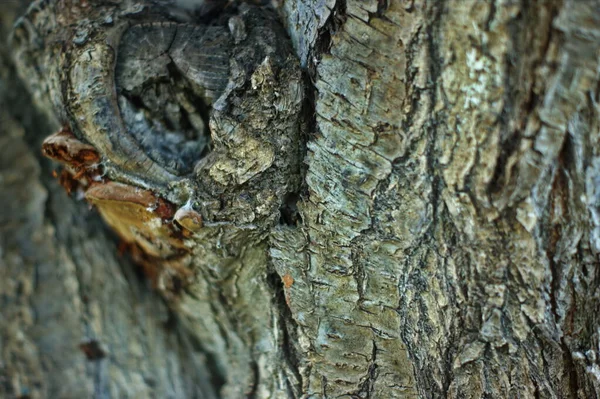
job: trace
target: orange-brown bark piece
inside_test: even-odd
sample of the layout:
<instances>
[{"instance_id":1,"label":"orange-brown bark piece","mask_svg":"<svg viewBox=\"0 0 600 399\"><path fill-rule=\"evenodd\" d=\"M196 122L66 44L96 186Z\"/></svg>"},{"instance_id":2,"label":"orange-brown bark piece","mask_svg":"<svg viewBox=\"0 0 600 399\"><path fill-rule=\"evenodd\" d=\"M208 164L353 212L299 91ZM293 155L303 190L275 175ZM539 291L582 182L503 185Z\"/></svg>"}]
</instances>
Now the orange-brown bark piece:
<instances>
[{"instance_id":1,"label":"orange-brown bark piece","mask_svg":"<svg viewBox=\"0 0 600 399\"><path fill-rule=\"evenodd\" d=\"M78 140L68 128L63 128L58 132L47 137L42 144L42 151L45 156L61 163L77 168L84 166L90 166L96 164L100 161L100 156L94 147Z\"/></svg>"},{"instance_id":2,"label":"orange-brown bark piece","mask_svg":"<svg viewBox=\"0 0 600 399\"><path fill-rule=\"evenodd\" d=\"M105 220L126 242L135 243L141 247L146 254L159 258L166 258L177 254L185 249L183 242L174 229L173 224L167 221L174 215L174 208L172 204L147 190L125 184L114 182L94 185L86 191L85 196L88 201L96 206Z\"/></svg>"}]
</instances>

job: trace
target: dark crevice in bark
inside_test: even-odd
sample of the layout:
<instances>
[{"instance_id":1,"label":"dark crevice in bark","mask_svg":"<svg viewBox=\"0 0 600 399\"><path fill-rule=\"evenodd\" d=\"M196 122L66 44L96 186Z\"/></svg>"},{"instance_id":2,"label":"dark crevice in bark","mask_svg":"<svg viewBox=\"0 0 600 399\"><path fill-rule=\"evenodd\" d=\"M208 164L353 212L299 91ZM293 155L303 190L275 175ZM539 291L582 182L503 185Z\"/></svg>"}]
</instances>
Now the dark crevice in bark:
<instances>
[{"instance_id":1,"label":"dark crevice in bark","mask_svg":"<svg viewBox=\"0 0 600 399\"><path fill-rule=\"evenodd\" d=\"M211 105L206 104L204 100L194 93L186 79L181 72L175 65L175 64L171 58L171 63L167 66L172 77L177 83L178 81L186 97L191 99L196 111L201 117L205 125L205 129L201 134L208 138L207 148L211 148L209 124ZM183 113L182 117L189 127L191 128L192 124L189 118L186 110L182 108ZM206 156L206 154L202 154L200 158Z\"/></svg>"},{"instance_id":2,"label":"dark crevice in bark","mask_svg":"<svg viewBox=\"0 0 600 399\"><path fill-rule=\"evenodd\" d=\"M433 87L428 91L431 98L430 107L430 113L438 118L432 118L431 124L428 127L428 144L426 156L427 162L427 169L432 177L430 202L433 207L433 217L431 227L431 233L435 232L439 226L440 198L442 186L443 182L439 174L439 166L437 162L438 156L436 148L437 132L437 126L442 125L446 122L444 114L436 114L435 107L437 100L437 92ZM429 55L429 67L431 79L433 85L439 84L441 77L443 59L439 52L437 45L440 41L440 25L441 15L445 7L445 1L440 1L432 10L432 14L426 29L426 44ZM433 234L428 235L433 238Z\"/></svg>"},{"instance_id":3,"label":"dark crevice in bark","mask_svg":"<svg viewBox=\"0 0 600 399\"><path fill-rule=\"evenodd\" d=\"M310 73L311 69L314 70L315 66L309 66L307 70L302 70L302 77L304 84L304 100L302 105L301 116L300 120L304 122L300 130L298 159L306 159L308 149L306 144L317 132L316 98L318 94L316 88L311 82ZM298 202L305 198L309 197L307 184L305 180L306 173L308 166L306 162L302 162L299 166L299 172L302 177L298 186L292 191L287 193L280 208L280 218L279 223L284 225L297 226L302 224L302 216L298 207Z\"/></svg>"},{"instance_id":4,"label":"dark crevice in bark","mask_svg":"<svg viewBox=\"0 0 600 399\"><path fill-rule=\"evenodd\" d=\"M556 264L554 257L556 253L556 245L559 238L566 233L553 227L550 232L550 238L548 252L548 259L552 276L551 291L550 296L551 304L557 327L561 329L560 340L560 346L563 352L563 358L565 371L569 382L570 393L572 398L577 398L579 390L579 381L577 375L577 371L572 352L566 340L565 335L571 335L567 328L567 320L568 314L561 320L558 310L557 296L560 291L563 282L567 280L567 276L558 273L561 265ZM574 170L577 157L570 133L566 134L563 144L559 154L556 175L552 184L552 189L551 196L554 197L551 203L552 210L555 208L553 202L558 201L562 202L561 208L567 213L562 217L568 220L577 216L570 214L575 211L569 206L568 200L569 190L569 171L573 171L575 177L578 173ZM576 301L575 295L572 295L571 300ZM566 283L573 287L573 281Z\"/></svg>"},{"instance_id":5,"label":"dark crevice in bark","mask_svg":"<svg viewBox=\"0 0 600 399\"><path fill-rule=\"evenodd\" d=\"M490 11L487 19L485 23L485 30L489 32L491 27L491 24L495 17L497 12L497 8L496 3L493 1L489 3L490 5Z\"/></svg>"},{"instance_id":6,"label":"dark crevice in bark","mask_svg":"<svg viewBox=\"0 0 600 399\"><path fill-rule=\"evenodd\" d=\"M454 377L452 369L452 365L455 357L456 351L455 346L448 346L442 350L442 354L444 361L443 366L445 366L444 373L444 380L443 393L442 397L448 397L450 389L450 383ZM455 340L449 339L453 342Z\"/></svg>"},{"instance_id":7,"label":"dark crevice in bark","mask_svg":"<svg viewBox=\"0 0 600 399\"><path fill-rule=\"evenodd\" d=\"M95 340L91 340L84 343L79 344L79 349L83 352L87 359L91 361L103 359L106 355L105 351L101 347L99 342Z\"/></svg>"},{"instance_id":8,"label":"dark crevice in bark","mask_svg":"<svg viewBox=\"0 0 600 399\"><path fill-rule=\"evenodd\" d=\"M193 347L198 353L202 353L205 358L204 365L209 374L209 379L214 392L218 395L222 388L227 383L227 379L225 374L221 367L219 367L218 356L205 348L202 342L198 340L194 334L190 332L184 327L184 323L179 321L179 317L175 314L176 322L180 327L178 329L182 331ZM217 323L217 327L219 330L219 334L226 342L228 336L227 332L223 327L221 323ZM215 304L211 301L208 302L211 309L211 314L216 315L220 313ZM227 307L227 303L220 291L217 295L222 305ZM197 300L201 300L191 292L186 290L186 295L187 295ZM198 277L210 282L212 279L208 276L212 273L208 273L208 275ZM210 268L206 270L210 272Z\"/></svg>"},{"instance_id":9,"label":"dark crevice in bark","mask_svg":"<svg viewBox=\"0 0 600 399\"><path fill-rule=\"evenodd\" d=\"M298 226L301 220L301 218L297 204L300 199L299 193L292 192L287 194L280 208L280 216L279 223L283 225L294 226Z\"/></svg>"},{"instance_id":10,"label":"dark crevice in bark","mask_svg":"<svg viewBox=\"0 0 600 399\"><path fill-rule=\"evenodd\" d=\"M404 78L408 87L410 83L412 86L413 92L409 99L410 103L409 111L403 112L401 124L404 131L409 131L413 126L414 119L418 114L419 107L421 106L421 96L426 96L431 87L424 89L418 87L414 84L419 72L419 53L423 44L423 38L424 34L421 26L419 26L406 47L406 66ZM432 85L433 81L428 83Z\"/></svg>"},{"instance_id":11,"label":"dark crevice in bark","mask_svg":"<svg viewBox=\"0 0 600 399\"><path fill-rule=\"evenodd\" d=\"M523 90L523 83L521 79L521 72L528 73L530 69L535 70L541 66L545 59L554 33L552 26L558 14L558 5L551 3L549 23L545 26L537 27L547 32L546 39L542 46L539 58L533 60L529 66L524 63L531 55L530 48L535 35L528 39L528 35L533 29L529 27L539 20L537 13L542 5L524 0L522 10L514 21L508 24L510 36L510 42L514 47L505 63L506 67L504 86L506 88L503 100L505 105L502 110L499 119L501 139L502 140L501 151L497 161L493 176L487 188L488 194L492 197L500 192L510 182L504 181L507 174L514 176L514 171L505 170L509 159L519 148L521 141L521 132L525 130L527 119L531 117L540 100L540 93L535 93L536 83L536 74L532 74L533 78L530 87L525 87L528 91L525 100L521 103L516 103L515 100ZM522 115L519 125L511 129L509 122L517 115ZM519 69L524 67L526 71Z\"/></svg>"},{"instance_id":12,"label":"dark crevice in bark","mask_svg":"<svg viewBox=\"0 0 600 399\"><path fill-rule=\"evenodd\" d=\"M260 382L260 375L257 363L253 360L250 364L250 366L252 373L252 384L250 388L249 392L247 392L246 397L248 399L256 399L257 389Z\"/></svg>"},{"instance_id":13,"label":"dark crevice in bark","mask_svg":"<svg viewBox=\"0 0 600 399\"><path fill-rule=\"evenodd\" d=\"M302 386L302 376L299 371L301 355L297 351L297 346L298 338L295 333L299 327L293 318L291 311L286 302L285 293L283 289L284 284L280 276L276 272L272 271L268 273L266 280L273 293L273 302L279 313L279 325L274 327L279 329L282 335L281 344L279 348L284 362L289 366L289 370L293 372L295 378L299 381L300 387L292 387L288 378L287 382L288 386L288 391L291 395L290 398L296 398L299 393L298 389ZM273 266L269 265L269 269L273 270Z\"/></svg>"},{"instance_id":14,"label":"dark crevice in bark","mask_svg":"<svg viewBox=\"0 0 600 399\"><path fill-rule=\"evenodd\" d=\"M442 36L440 30L441 18L447 6L445 1L438 1L429 11L425 33L426 37L424 45L427 45L429 74L432 86L429 91L430 101L430 111L432 118L427 127L426 125L428 142L426 154L427 169L431 178L431 190L429 201L432 207L432 221L426 237L432 247L436 245L435 240L436 232L444 226L440 221L440 213L444 209L441 202L441 196L443 181L439 174L437 147L437 127L445 123L445 115L435 112L435 107L438 100L437 92L434 88L441 80L442 66L444 62L438 48ZM455 351L455 342L448 336L448 344L440 355L444 355L448 360L442 364L441 376L442 382L441 392L436 392L435 385L431 376L426 376L427 373L417 372L417 379L424 379L418 385L422 393L425 389L431 396L443 395L447 397L452 379L452 356ZM414 357L414 353L410 355L416 362L417 366L420 362ZM427 311L423 308L422 312Z\"/></svg>"},{"instance_id":15,"label":"dark crevice in bark","mask_svg":"<svg viewBox=\"0 0 600 399\"><path fill-rule=\"evenodd\" d=\"M560 289L563 278L560 272L561 265L556 263L555 259L558 245L562 231L562 226L555 226L549 231L547 239L549 244L546 252L552 279L550 283L550 292L549 292L551 308L557 327L560 327L561 317L558 311L557 297ZM550 209L550 220L554 217L553 212L556 207L556 202L560 203L559 207L565 210L569 209L567 202L568 190L568 183L566 179L564 167L565 158L564 160L565 151L569 141L567 135L560 154L559 153L558 165L556 166L554 179L552 185L551 200L549 205Z\"/></svg>"},{"instance_id":16,"label":"dark crevice in bark","mask_svg":"<svg viewBox=\"0 0 600 399\"><path fill-rule=\"evenodd\" d=\"M388 0L378 0L377 5L377 11L374 16L378 18L383 18L386 10L388 9L389 5L389 4Z\"/></svg>"},{"instance_id":17,"label":"dark crevice in bark","mask_svg":"<svg viewBox=\"0 0 600 399\"><path fill-rule=\"evenodd\" d=\"M356 242L359 240L353 240L352 243L351 253L352 265L352 270L351 275L356 282L356 286L358 297L357 303L362 312L368 312L364 306L365 297L364 288L364 284L366 276L366 272L364 268L360 267L362 254L361 251L357 250L362 243ZM370 226L368 231L372 231L375 224L372 216L370 223Z\"/></svg>"},{"instance_id":18,"label":"dark crevice in bark","mask_svg":"<svg viewBox=\"0 0 600 399\"><path fill-rule=\"evenodd\" d=\"M534 398L537 399L541 399L541 395L539 386L535 380L536 379L531 379L532 383L534 386Z\"/></svg>"},{"instance_id":19,"label":"dark crevice in bark","mask_svg":"<svg viewBox=\"0 0 600 399\"><path fill-rule=\"evenodd\" d=\"M570 349L566 343L564 337L561 337L560 347L561 347L563 352L563 356L564 366L568 375L569 385L570 390L571 398L575 399L578 398L579 386L578 378L577 373L576 366Z\"/></svg>"},{"instance_id":20,"label":"dark crevice in bark","mask_svg":"<svg viewBox=\"0 0 600 399\"><path fill-rule=\"evenodd\" d=\"M555 325L559 335L559 344L563 353L564 368L569 385L571 397L576 399L579 389L579 385L575 363L571 351L565 339L565 332L566 321L561 315L559 311L558 297L566 279L562 271L563 265L556 262L558 241L566 234L561 225L552 225L555 209L562 209L566 214L559 217L569 219L573 217L571 208L568 201L569 191L569 179L567 170L574 165L573 148L571 137L567 133L559 153L550 195L548 223L552 228L547 232L547 236L544 241L548 242L546 253L551 275L549 298Z\"/></svg>"},{"instance_id":21,"label":"dark crevice in bark","mask_svg":"<svg viewBox=\"0 0 600 399\"><path fill-rule=\"evenodd\" d=\"M372 343L373 346L371 354L371 362L368 369L367 377L360 385L359 389L355 393L351 394L352 397L368 399L374 398L375 392L374 388L376 382L379 375L379 370L377 363L377 348L376 343L374 340Z\"/></svg>"},{"instance_id":22,"label":"dark crevice in bark","mask_svg":"<svg viewBox=\"0 0 600 399\"><path fill-rule=\"evenodd\" d=\"M519 148L520 142L520 129L509 130L509 123L514 110L515 83L519 78L514 76L518 71L522 55L519 51L524 49L518 48L511 53L505 63L506 72L504 75L504 85L507 89L503 99L505 105L502 109L497 122L500 127L500 136L502 141L501 150L496 163L493 175L487 187L488 193L492 198L494 194L499 193L505 186L507 182L503 181L506 173L505 168L509 157ZM525 35L522 25L522 13L520 13L521 20L517 19L508 25L511 38L511 43L516 46L525 46L525 43L521 44ZM532 91L527 105L531 107L536 106L533 100L533 93ZM486 24L488 31L492 20L491 12ZM495 15L495 5L493 10Z\"/></svg>"},{"instance_id":23,"label":"dark crevice in bark","mask_svg":"<svg viewBox=\"0 0 600 399\"><path fill-rule=\"evenodd\" d=\"M330 16L328 20L318 32L316 41L311 52L311 57L309 57L309 70L312 81L317 81L316 70L316 64L318 64L322 55L325 54L329 54L332 39L336 32L341 29L347 18L346 7L346 0L336 0ZM319 57L316 60L315 57Z\"/></svg>"},{"instance_id":24,"label":"dark crevice in bark","mask_svg":"<svg viewBox=\"0 0 600 399\"><path fill-rule=\"evenodd\" d=\"M222 371L218 365L217 358L214 354L207 350L201 341L196 338L194 334L190 334L179 320L178 316L175 313L176 322L178 326L176 329L180 341L184 341L185 344L190 347L190 349L198 353L201 353L205 359L203 364L205 367L209 375L209 382L218 398L220 398L219 394L222 388L227 382L225 377ZM221 330L222 335L221 336L225 338L228 335L224 335L225 331Z\"/></svg>"},{"instance_id":25,"label":"dark crevice in bark","mask_svg":"<svg viewBox=\"0 0 600 399\"><path fill-rule=\"evenodd\" d=\"M514 174L514 171L505 171L508 159L515 152L519 146L520 142L518 138L519 136L517 132L515 132L506 139L500 149L502 149L497 161L493 176L488 185L488 192L492 197L500 192L506 186L505 175L506 173Z\"/></svg>"}]
</instances>

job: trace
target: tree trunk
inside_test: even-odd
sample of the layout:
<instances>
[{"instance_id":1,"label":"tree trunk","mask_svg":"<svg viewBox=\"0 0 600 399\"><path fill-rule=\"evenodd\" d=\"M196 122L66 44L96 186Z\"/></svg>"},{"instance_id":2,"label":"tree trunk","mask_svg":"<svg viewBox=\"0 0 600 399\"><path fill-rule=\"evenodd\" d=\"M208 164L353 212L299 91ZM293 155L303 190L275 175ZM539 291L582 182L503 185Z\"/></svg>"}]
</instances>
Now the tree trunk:
<instances>
[{"instance_id":1,"label":"tree trunk","mask_svg":"<svg viewBox=\"0 0 600 399\"><path fill-rule=\"evenodd\" d=\"M599 274L600 225L600 3L594 0L507 1L503 0L383 1L285 0L274 15L257 6L234 6L169 0L112 2L39 1L26 12L24 2L8 1L1 13L0 35L6 40L17 15L26 14L0 48L0 294L0 396L10 398L193 398L318 398L489 397L592 398L600 392ZM135 133L127 114L158 118L163 100L190 116L185 129L211 128L207 153L175 156ZM41 157L42 140L65 123L74 131L68 148L88 148L102 160L99 167L68 162L62 183L75 192L70 199L51 174L58 165ZM124 90L147 68L157 86L167 76L173 95L141 110L145 94L127 99ZM125 46L135 33L133 49L147 40L160 49L162 37L172 37L153 61L167 55L164 71ZM220 34L193 51L188 43L218 25ZM227 53L228 75L217 75L221 64L205 61ZM144 203L133 192L173 210ZM111 77L103 72L112 59ZM93 210L77 193L96 206Z\"/></svg>"}]
</instances>

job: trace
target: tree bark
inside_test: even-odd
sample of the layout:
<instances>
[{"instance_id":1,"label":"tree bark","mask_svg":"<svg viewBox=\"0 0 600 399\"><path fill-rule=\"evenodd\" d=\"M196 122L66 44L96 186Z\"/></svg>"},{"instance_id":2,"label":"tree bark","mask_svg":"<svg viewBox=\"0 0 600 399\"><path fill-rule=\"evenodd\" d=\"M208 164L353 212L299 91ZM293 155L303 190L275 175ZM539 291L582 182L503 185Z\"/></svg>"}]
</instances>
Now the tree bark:
<instances>
[{"instance_id":1,"label":"tree bark","mask_svg":"<svg viewBox=\"0 0 600 399\"><path fill-rule=\"evenodd\" d=\"M277 6L277 16L290 38L276 27L262 39L254 34L244 6L224 23L238 47L231 47L229 83L210 110L211 154L197 164L205 170L183 185L177 170L159 162L146 148L115 150L90 133L104 114L82 122L99 93L71 103L61 84L72 82L77 65L85 65L83 46L102 46L112 27L138 13L134 0L115 5L109 2L45 1L26 12L24 2L8 2L1 16L0 113L0 294L0 396L12 398L149 397L200 398L318 398L489 397L592 398L600 393L598 259L600 248L600 84L600 3L594 0L533 1L477 0L409 1L335 1L287 0ZM176 242L157 229L150 250L181 244L187 249L183 261L118 252L118 237L85 202L66 195L50 173L57 165L41 157L42 140L65 122L89 125L74 135L96 147L113 182L141 187L180 209L201 213L203 225L191 232L172 215L163 227L186 234ZM166 20L202 25L232 11L206 3L194 11L166 0L145 3L167 30ZM86 194L120 237L136 221L116 224L88 188ZM23 13L14 38L8 40L11 24ZM81 40L82 25L95 33ZM195 187L189 199L182 187ZM286 55L291 45L298 62ZM128 166L127 156L141 161Z\"/></svg>"}]
</instances>

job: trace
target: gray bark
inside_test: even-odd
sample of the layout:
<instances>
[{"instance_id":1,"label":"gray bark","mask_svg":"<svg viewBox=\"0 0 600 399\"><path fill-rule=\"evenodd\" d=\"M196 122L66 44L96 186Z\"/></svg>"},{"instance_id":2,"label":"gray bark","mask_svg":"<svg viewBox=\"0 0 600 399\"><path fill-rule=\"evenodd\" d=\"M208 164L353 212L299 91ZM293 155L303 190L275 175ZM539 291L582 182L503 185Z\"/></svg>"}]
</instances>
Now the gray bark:
<instances>
[{"instance_id":1,"label":"gray bark","mask_svg":"<svg viewBox=\"0 0 600 399\"><path fill-rule=\"evenodd\" d=\"M600 3L594 0L539 1L465 0L391 2L286 0L260 26L282 22L289 37L277 27L254 34L255 14L242 12L223 19L221 38L230 36L228 80L226 87L209 78L213 69L178 47L176 33L165 50L174 66L200 67L198 75L171 78L174 95L160 99L196 116L192 131L207 123L212 137L211 152L199 161L193 153L179 164L159 148L167 136L172 146L189 144L152 127L156 142L145 142L132 132L135 109L128 119L123 98L110 97L115 87L134 87L124 71L117 78L103 73L116 46L111 34L121 22L140 17L136 2L41 2L20 21L13 39L1 44L0 87L0 232L0 397L315 398L491 397L590 398L600 393L598 259L600 248L600 106ZM42 139L67 121L80 142L93 145L102 159L103 189L89 167L81 194L96 206L110 227L83 201L68 197L49 173L57 165L41 157ZM204 25L183 8L166 16L163 1L155 1L141 23L172 30L173 23ZM139 187L144 197L173 207L173 213L159 215L137 196L106 197L107 187ZM9 2L1 15L0 35L7 39L12 21L24 11L23 3ZM212 108L209 119L185 100L191 86ZM145 119L170 118L168 107L145 107ZM115 234L142 250L119 255ZM205 5L195 13L219 19L214 5ZM287 54L292 45L298 62Z\"/></svg>"},{"instance_id":2,"label":"gray bark","mask_svg":"<svg viewBox=\"0 0 600 399\"><path fill-rule=\"evenodd\" d=\"M19 5L15 2L3 5L1 25L2 44L0 59L0 197L3 203L0 213L0 398L102 398L117 397L154 398L197 397L216 398L217 381L212 381L207 359L192 336L176 328L171 311L143 278L135 265L119 252L113 236L86 204L69 198L50 173L56 167L41 156L41 140L55 128L34 106L22 82L18 80L5 42Z\"/></svg>"}]
</instances>

